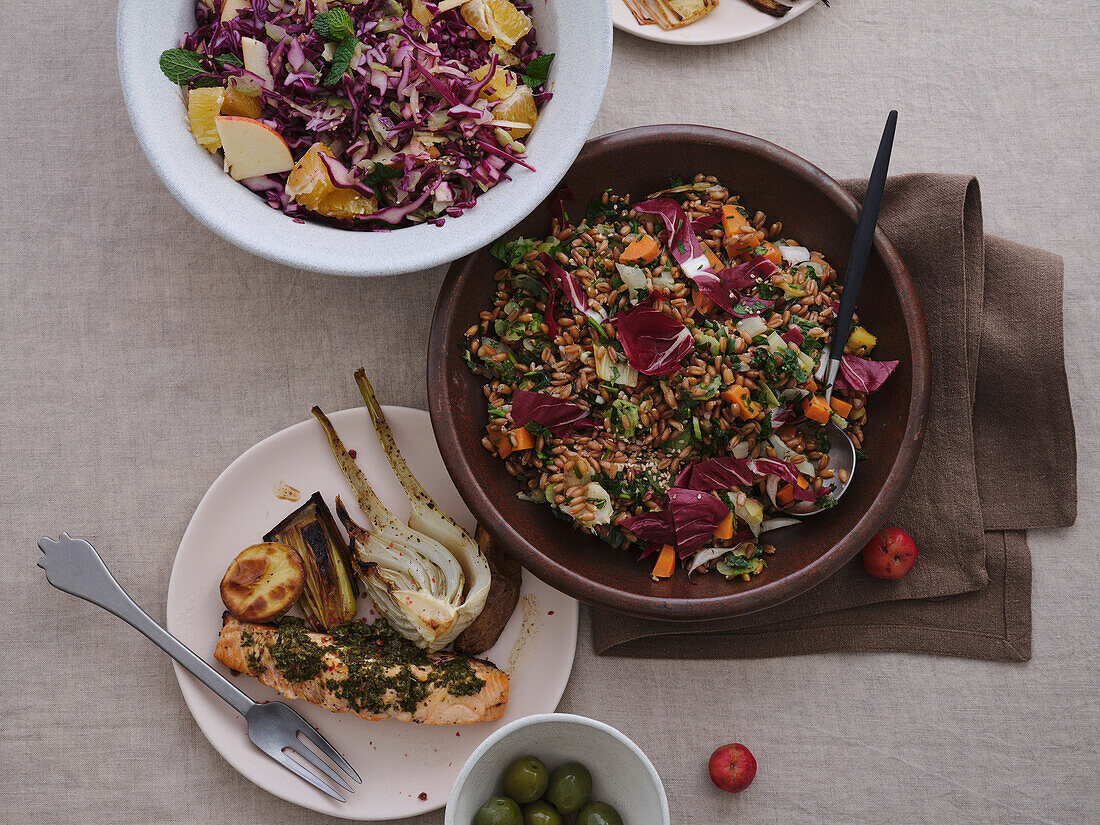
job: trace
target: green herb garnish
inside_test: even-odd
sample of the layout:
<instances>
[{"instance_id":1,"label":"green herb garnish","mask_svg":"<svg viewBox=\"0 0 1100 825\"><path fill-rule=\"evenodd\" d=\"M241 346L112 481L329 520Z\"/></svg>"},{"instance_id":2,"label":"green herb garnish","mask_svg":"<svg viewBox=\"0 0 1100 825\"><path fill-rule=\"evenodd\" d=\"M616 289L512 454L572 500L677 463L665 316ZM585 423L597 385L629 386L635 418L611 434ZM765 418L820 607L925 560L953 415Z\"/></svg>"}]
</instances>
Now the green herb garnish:
<instances>
[{"instance_id":1,"label":"green herb garnish","mask_svg":"<svg viewBox=\"0 0 1100 825\"><path fill-rule=\"evenodd\" d=\"M551 54L544 54L531 60L528 64L524 72L521 76L522 81L529 87L533 89L537 88L542 85L547 81L551 65L555 56L552 52Z\"/></svg>"},{"instance_id":2,"label":"green herb garnish","mask_svg":"<svg viewBox=\"0 0 1100 825\"><path fill-rule=\"evenodd\" d=\"M206 74L207 70L203 64L204 57L197 52L177 48L164 51L159 60L160 68L167 78L178 85L210 86L218 85L217 79L209 78L196 78L200 75Z\"/></svg>"},{"instance_id":3,"label":"green herb garnish","mask_svg":"<svg viewBox=\"0 0 1100 825\"><path fill-rule=\"evenodd\" d=\"M332 86L337 84L349 68L359 42L354 36L349 36L340 41L335 50L331 66L323 82L327 86Z\"/></svg>"},{"instance_id":4,"label":"green herb garnish","mask_svg":"<svg viewBox=\"0 0 1100 825\"><path fill-rule=\"evenodd\" d=\"M338 42L355 35L354 27L349 14L345 9L337 7L315 16L312 23L313 29L323 38Z\"/></svg>"}]
</instances>

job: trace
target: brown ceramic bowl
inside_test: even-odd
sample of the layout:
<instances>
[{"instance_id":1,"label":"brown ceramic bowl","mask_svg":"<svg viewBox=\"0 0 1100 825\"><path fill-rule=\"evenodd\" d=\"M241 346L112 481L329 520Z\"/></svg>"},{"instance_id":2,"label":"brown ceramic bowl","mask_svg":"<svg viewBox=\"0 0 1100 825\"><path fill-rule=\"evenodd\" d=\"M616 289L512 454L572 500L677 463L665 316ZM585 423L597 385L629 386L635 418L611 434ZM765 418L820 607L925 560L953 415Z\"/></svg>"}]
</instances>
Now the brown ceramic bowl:
<instances>
[{"instance_id":1,"label":"brown ceramic bowl","mask_svg":"<svg viewBox=\"0 0 1100 825\"><path fill-rule=\"evenodd\" d=\"M428 392L431 420L446 466L470 510L495 539L539 578L580 600L638 616L674 620L722 618L771 607L814 587L852 558L883 525L906 486L921 446L930 387L930 354L920 300L897 250L879 229L858 304L861 321L877 334L876 359L898 359L901 366L873 399L864 442L870 461L861 462L852 484L837 507L775 534L777 550L765 572L746 584L707 574L689 582L682 571L668 580L653 581L634 553L618 551L554 517L548 507L517 499L518 484L481 444L487 417L482 378L472 375L461 359L462 334L491 303L498 264L486 248L452 264L440 291L430 334ZM589 141L565 179L577 197L569 207L575 211L609 187L638 199L667 186L671 176L689 178L699 172L716 175L753 210L762 209L770 220L783 221L785 233L823 254L839 270L847 262L859 206L829 175L787 150L745 134L697 126L655 126L626 130ZM547 235L550 216L544 208L524 220L508 237Z\"/></svg>"}]
</instances>

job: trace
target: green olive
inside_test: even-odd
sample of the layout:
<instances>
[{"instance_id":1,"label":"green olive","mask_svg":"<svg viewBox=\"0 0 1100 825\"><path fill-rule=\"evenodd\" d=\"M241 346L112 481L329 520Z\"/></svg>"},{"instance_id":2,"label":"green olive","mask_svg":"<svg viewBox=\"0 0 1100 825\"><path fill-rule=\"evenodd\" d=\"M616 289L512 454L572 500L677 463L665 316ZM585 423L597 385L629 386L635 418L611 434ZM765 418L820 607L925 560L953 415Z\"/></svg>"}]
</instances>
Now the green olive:
<instances>
[{"instance_id":1,"label":"green olive","mask_svg":"<svg viewBox=\"0 0 1100 825\"><path fill-rule=\"evenodd\" d=\"M562 825L563 819L560 813L549 803L544 800L539 800L524 806L523 811L523 825Z\"/></svg>"},{"instance_id":2,"label":"green olive","mask_svg":"<svg viewBox=\"0 0 1100 825\"><path fill-rule=\"evenodd\" d=\"M504 771L503 778L503 788L506 795L521 804L530 803L540 798L546 791L549 779L548 771L544 763L535 756L522 756L511 762Z\"/></svg>"},{"instance_id":3,"label":"green olive","mask_svg":"<svg viewBox=\"0 0 1100 825\"><path fill-rule=\"evenodd\" d=\"M494 797L485 802L478 810L473 818L472 825L523 825L523 818L519 806L514 800L504 797Z\"/></svg>"},{"instance_id":4,"label":"green olive","mask_svg":"<svg viewBox=\"0 0 1100 825\"><path fill-rule=\"evenodd\" d=\"M573 813L581 809L590 798L592 789L592 778L588 770L578 762L571 762L558 767L550 775L546 798L563 814Z\"/></svg>"},{"instance_id":5,"label":"green olive","mask_svg":"<svg viewBox=\"0 0 1100 825\"><path fill-rule=\"evenodd\" d=\"M623 821L619 813L611 806L602 802L591 802L580 811L576 820L576 825L623 825Z\"/></svg>"}]
</instances>

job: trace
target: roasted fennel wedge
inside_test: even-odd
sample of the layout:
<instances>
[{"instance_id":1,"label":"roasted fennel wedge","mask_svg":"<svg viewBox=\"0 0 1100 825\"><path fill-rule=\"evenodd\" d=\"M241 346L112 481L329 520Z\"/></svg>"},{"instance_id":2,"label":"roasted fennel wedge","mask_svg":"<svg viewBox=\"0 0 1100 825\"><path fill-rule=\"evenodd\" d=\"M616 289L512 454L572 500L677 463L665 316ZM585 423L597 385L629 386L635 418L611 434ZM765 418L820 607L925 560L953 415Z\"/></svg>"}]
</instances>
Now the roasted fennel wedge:
<instances>
[{"instance_id":1,"label":"roasted fennel wedge","mask_svg":"<svg viewBox=\"0 0 1100 825\"><path fill-rule=\"evenodd\" d=\"M477 541L441 509L413 474L397 446L391 429L364 370L360 368L355 374L356 381L384 452L411 505L411 512L408 522L410 528L435 540L451 551L461 566L466 580L467 597L458 609L459 615L458 624L463 630L482 612L490 589L491 573L488 562Z\"/></svg>"},{"instance_id":2,"label":"roasted fennel wedge","mask_svg":"<svg viewBox=\"0 0 1100 825\"><path fill-rule=\"evenodd\" d=\"M381 502L323 411L316 407L311 410L321 423L339 467L353 490L370 524L369 530L355 523L338 497L337 514L354 542L353 562L375 606L401 635L428 651L437 651L449 644L477 615L483 605L489 582L488 566L485 562L485 582L476 581L478 603L472 605L463 567L451 550L435 539L402 523Z\"/></svg>"}]
</instances>

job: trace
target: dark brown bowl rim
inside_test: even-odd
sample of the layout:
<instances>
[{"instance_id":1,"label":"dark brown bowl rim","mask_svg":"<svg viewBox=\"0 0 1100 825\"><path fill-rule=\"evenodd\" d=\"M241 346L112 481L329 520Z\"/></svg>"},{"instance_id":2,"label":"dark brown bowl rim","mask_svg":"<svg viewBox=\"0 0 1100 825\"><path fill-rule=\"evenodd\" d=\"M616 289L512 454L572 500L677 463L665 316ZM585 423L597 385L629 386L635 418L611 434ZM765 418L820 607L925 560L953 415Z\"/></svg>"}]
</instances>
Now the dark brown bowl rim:
<instances>
[{"instance_id":1,"label":"dark brown bowl rim","mask_svg":"<svg viewBox=\"0 0 1100 825\"><path fill-rule=\"evenodd\" d=\"M467 262L476 252L451 264L439 293L429 335L427 385L431 423L446 467L467 506L481 525L531 572L550 585L586 603L645 618L685 621L727 618L775 606L818 585L854 557L882 525L898 503L912 472L923 440L930 393L931 357L925 319L918 293L896 247L881 229L876 230L874 246L896 286L913 357L910 402L903 441L884 484L865 513L848 534L810 564L780 579L755 588L723 596L694 599L652 597L629 593L594 582L548 557L511 526L485 494L464 453L453 418L445 356L461 331L454 329L457 289ZM823 170L788 150L756 137L714 127L676 124L635 127L588 140L578 160L593 152L630 150L642 142L688 140L709 142L753 153L797 175L839 205L847 213L855 230L860 204Z\"/></svg>"}]
</instances>

